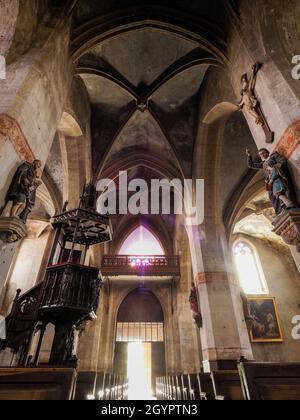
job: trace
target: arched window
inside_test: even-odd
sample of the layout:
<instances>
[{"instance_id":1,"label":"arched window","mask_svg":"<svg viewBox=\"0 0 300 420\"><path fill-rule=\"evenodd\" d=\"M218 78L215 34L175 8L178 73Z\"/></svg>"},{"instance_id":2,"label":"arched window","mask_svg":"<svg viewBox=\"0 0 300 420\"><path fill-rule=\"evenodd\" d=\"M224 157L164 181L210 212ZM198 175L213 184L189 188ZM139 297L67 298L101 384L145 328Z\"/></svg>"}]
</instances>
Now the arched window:
<instances>
[{"instance_id":1,"label":"arched window","mask_svg":"<svg viewBox=\"0 0 300 420\"><path fill-rule=\"evenodd\" d=\"M165 255L165 253L162 246L156 237L148 230L144 227L140 226L129 235L124 242L119 252L119 255L142 256L150 256Z\"/></svg>"},{"instance_id":2,"label":"arched window","mask_svg":"<svg viewBox=\"0 0 300 420\"><path fill-rule=\"evenodd\" d=\"M234 257L240 283L242 288L247 295L253 295L268 294L268 288L261 265L259 258L256 254L251 244L245 241L238 241L234 246Z\"/></svg>"}]
</instances>

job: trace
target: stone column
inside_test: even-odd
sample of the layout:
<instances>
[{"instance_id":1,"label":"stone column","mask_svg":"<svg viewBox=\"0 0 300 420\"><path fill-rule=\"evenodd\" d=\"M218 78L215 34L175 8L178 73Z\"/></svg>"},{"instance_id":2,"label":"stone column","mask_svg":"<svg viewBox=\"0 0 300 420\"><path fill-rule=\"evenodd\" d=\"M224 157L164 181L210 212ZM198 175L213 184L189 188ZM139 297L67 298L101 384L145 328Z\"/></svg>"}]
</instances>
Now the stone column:
<instances>
[{"instance_id":1,"label":"stone column","mask_svg":"<svg viewBox=\"0 0 300 420\"><path fill-rule=\"evenodd\" d=\"M242 310L242 304L240 296L240 288L229 271L225 259L224 253L222 247L222 233L216 234L216 230L212 229L206 231L206 236L199 227L188 228L189 237L191 246L195 283L198 289L201 309L203 320L203 327L201 330L201 339L203 358L203 366L205 371L208 372L214 369L236 369L238 361L242 355L248 359L253 359L251 347Z\"/></svg>"}]
</instances>

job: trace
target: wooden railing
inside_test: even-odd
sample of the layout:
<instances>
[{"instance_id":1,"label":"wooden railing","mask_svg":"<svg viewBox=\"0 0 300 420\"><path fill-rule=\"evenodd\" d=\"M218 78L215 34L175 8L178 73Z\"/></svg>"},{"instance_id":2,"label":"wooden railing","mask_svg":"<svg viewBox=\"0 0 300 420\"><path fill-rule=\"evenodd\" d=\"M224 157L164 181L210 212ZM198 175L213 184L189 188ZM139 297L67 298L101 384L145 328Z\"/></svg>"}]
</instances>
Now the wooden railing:
<instances>
[{"instance_id":1,"label":"wooden railing","mask_svg":"<svg viewBox=\"0 0 300 420\"><path fill-rule=\"evenodd\" d=\"M101 271L104 276L131 276L129 275L138 276L143 276L147 277L156 276L162 277L167 276L180 276L180 261L178 256L121 256L107 255L103 258Z\"/></svg>"},{"instance_id":2,"label":"wooden railing","mask_svg":"<svg viewBox=\"0 0 300 420\"><path fill-rule=\"evenodd\" d=\"M42 284L40 283L22 295L20 289L19 289L14 300L11 312L7 317L6 320L7 337L2 347L9 347L15 350L19 349L21 346L29 340L37 320L37 316L42 288Z\"/></svg>"},{"instance_id":3,"label":"wooden railing","mask_svg":"<svg viewBox=\"0 0 300 420\"><path fill-rule=\"evenodd\" d=\"M98 279L99 269L83 266L73 263L65 263L49 267L47 268L44 284L44 290L40 310L67 308L71 310L78 310L86 312L96 311L98 307L98 303L100 287L100 280Z\"/></svg>"},{"instance_id":4,"label":"wooden railing","mask_svg":"<svg viewBox=\"0 0 300 420\"><path fill-rule=\"evenodd\" d=\"M8 347L17 351L21 348L26 349L30 343L31 338L38 320L46 323L56 321L60 319L74 321L73 324L79 319L83 318L93 312L97 311L99 300L101 281L98 268L88 267L83 266L73 263L63 263L57 265L48 267L45 276L44 281L23 294L18 289L12 308L11 312L6 319L7 332L7 336L6 340L1 340L0 345L0 351Z\"/></svg>"}]
</instances>

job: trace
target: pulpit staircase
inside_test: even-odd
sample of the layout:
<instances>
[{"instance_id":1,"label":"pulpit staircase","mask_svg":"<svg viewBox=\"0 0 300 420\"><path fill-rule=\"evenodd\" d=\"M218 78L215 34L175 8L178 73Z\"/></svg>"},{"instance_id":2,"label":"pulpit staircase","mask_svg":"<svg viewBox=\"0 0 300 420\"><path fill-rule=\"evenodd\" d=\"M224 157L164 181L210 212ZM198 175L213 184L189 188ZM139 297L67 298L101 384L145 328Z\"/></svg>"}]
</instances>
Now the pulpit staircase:
<instances>
[{"instance_id":1,"label":"pulpit staircase","mask_svg":"<svg viewBox=\"0 0 300 420\"><path fill-rule=\"evenodd\" d=\"M83 255L83 264L88 248L92 245L103 243L112 240L112 229L109 217L100 215L95 209L96 205L96 191L93 185L86 185L78 208L70 211L66 210L52 219L52 224L55 230L55 236L47 268L43 280L32 289L23 294L18 289L11 311L6 320L7 330L6 340L1 342L1 350L8 348L12 349L17 359L13 361L15 366L38 366L40 353L46 327L50 323L55 326L55 334L49 362L50 366L76 367L77 360L73 351L75 332L83 323L96 318L102 280L99 268L92 267L80 264L76 258L76 252L81 246L81 255Z\"/></svg>"}]
</instances>

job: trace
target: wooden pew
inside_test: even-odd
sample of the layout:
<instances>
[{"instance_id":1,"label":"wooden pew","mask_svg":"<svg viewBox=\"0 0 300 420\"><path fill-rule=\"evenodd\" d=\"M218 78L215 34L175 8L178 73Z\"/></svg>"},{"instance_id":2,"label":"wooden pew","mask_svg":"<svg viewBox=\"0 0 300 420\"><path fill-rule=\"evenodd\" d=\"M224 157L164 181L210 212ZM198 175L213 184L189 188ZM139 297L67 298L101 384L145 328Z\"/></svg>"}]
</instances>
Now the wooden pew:
<instances>
[{"instance_id":1,"label":"wooden pew","mask_svg":"<svg viewBox=\"0 0 300 420\"><path fill-rule=\"evenodd\" d=\"M113 375L109 373L107 373L105 377L105 393L104 400L109 401L111 400L112 390Z\"/></svg>"},{"instance_id":2,"label":"wooden pew","mask_svg":"<svg viewBox=\"0 0 300 420\"><path fill-rule=\"evenodd\" d=\"M88 395L92 395L94 392L95 386L95 382L97 378L97 376L96 372L78 372L77 378L76 395L75 399L78 400L86 400Z\"/></svg>"},{"instance_id":3,"label":"wooden pew","mask_svg":"<svg viewBox=\"0 0 300 420\"><path fill-rule=\"evenodd\" d=\"M189 400L189 380L188 375L182 374L181 377L181 384L183 400Z\"/></svg>"},{"instance_id":4,"label":"wooden pew","mask_svg":"<svg viewBox=\"0 0 300 420\"><path fill-rule=\"evenodd\" d=\"M216 371L211 374L215 395L215 400L226 400L241 401L245 399L244 396L243 389L239 373L238 371Z\"/></svg>"},{"instance_id":5,"label":"wooden pew","mask_svg":"<svg viewBox=\"0 0 300 420\"><path fill-rule=\"evenodd\" d=\"M170 378L171 382L171 398L172 400L176 400L177 398L176 381L175 376L171 376Z\"/></svg>"},{"instance_id":6,"label":"wooden pew","mask_svg":"<svg viewBox=\"0 0 300 420\"><path fill-rule=\"evenodd\" d=\"M166 398L167 393L166 392L165 378L163 377L159 377L158 379L157 377L156 395L157 399L160 400L165 400Z\"/></svg>"},{"instance_id":7,"label":"wooden pew","mask_svg":"<svg viewBox=\"0 0 300 420\"><path fill-rule=\"evenodd\" d=\"M198 376L197 374L190 374L189 377L189 386L190 400L200 400L200 392Z\"/></svg>"},{"instance_id":8,"label":"wooden pew","mask_svg":"<svg viewBox=\"0 0 300 420\"><path fill-rule=\"evenodd\" d=\"M47 401L68 400L73 400L75 397L75 393L77 374L75 369L43 368L0 368L0 400L43 400Z\"/></svg>"},{"instance_id":9,"label":"wooden pew","mask_svg":"<svg viewBox=\"0 0 300 420\"><path fill-rule=\"evenodd\" d=\"M245 396L247 400L268 400L270 401L283 400L287 401L292 400L300 400L300 364L284 363L267 363L243 362L239 364L239 370L243 385Z\"/></svg>"},{"instance_id":10,"label":"wooden pew","mask_svg":"<svg viewBox=\"0 0 300 420\"><path fill-rule=\"evenodd\" d=\"M171 377L169 376L166 377L167 387L167 392L166 399L170 401L172 400L172 390Z\"/></svg>"},{"instance_id":11,"label":"wooden pew","mask_svg":"<svg viewBox=\"0 0 300 420\"><path fill-rule=\"evenodd\" d=\"M212 380L211 375L210 373L202 373L198 374L200 393L200 398L202 401L213 400L215 399L215 395L214 388Z\"/></svg>"},{"instance_id":12,"label":"wooden pew","mask_svg":"<svg viewBox=\"0 0 300 420\"><path fill-rule=\"evenodd\" d=\"M183 401L184 400L184 396L182 384L181 379L181 375L179 375L176 377L177 393L177 397L179 401Z\"/></svg>"},{"instance_id":13,"label":"wooden pew","mask_svg":"<svg viewBox=\"0 0 300 420\"><path fill-rule=\"evenodd\" d=\"M100 400L103 400L105 395L105 378L107 374L103 372L98 372L97 376L96 387L96 398Z\"/></svg>"}]
</instances>

